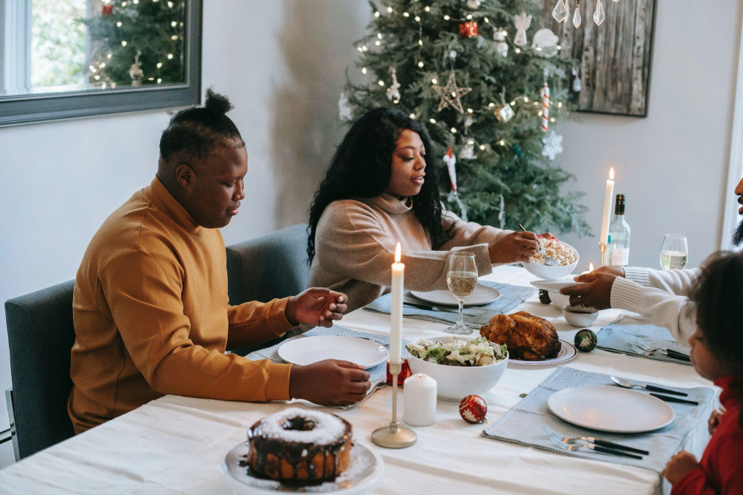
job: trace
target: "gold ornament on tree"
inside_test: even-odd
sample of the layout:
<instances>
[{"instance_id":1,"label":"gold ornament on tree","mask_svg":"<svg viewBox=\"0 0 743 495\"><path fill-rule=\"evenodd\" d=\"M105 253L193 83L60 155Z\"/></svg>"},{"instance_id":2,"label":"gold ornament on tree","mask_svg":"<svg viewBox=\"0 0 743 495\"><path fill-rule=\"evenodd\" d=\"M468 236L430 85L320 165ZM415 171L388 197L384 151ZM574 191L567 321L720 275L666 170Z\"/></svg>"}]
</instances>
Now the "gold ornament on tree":
<instances>
[{"instance_id":1,"label":"gold ornament on tree","mask_svg":"<svg viewBox=\"0 0 743 495\"><path fill-rule=\"evenodd\" d=\"M455 72L452 70L449 75L448 81L445 86L437 85L433 85L433 89L438 93L441 98L438 108L438 112L446 107L450 107L457 110L460 113L464 114L464 109L461 102L461 97L472 91L472 89L468 87L461 88L457 86L455 78Z\"/></svg>"}]
</instances>

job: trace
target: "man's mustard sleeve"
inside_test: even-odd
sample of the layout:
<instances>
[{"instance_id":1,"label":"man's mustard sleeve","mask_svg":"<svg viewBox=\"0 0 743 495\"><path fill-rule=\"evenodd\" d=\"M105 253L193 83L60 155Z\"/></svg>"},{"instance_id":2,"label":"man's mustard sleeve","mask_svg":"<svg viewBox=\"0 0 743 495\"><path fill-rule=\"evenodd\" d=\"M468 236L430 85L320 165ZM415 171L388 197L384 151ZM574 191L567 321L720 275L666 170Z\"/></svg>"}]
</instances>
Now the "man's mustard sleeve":
<instances>
[{"instance_id":1,"label":"man's mustard sleeve","mask_svg":"<svg viewBox=\"0 0 743 495\"><path fill-rule=\"evenodd\" d=\"M159 393L228 400L252 401L289 400L289 387L290 365L272 363L268 360L250 361L240 356L207 349L192 342L189 337L191 322L184 314L181 296L183 273L176 261L154 253L134 251L117 256L106 264L100 275L102 287L114 321L121 334L125 346L135 364L151 387ZM229 323L225 314L225 333Z\"/></svg>"}]
</instances>

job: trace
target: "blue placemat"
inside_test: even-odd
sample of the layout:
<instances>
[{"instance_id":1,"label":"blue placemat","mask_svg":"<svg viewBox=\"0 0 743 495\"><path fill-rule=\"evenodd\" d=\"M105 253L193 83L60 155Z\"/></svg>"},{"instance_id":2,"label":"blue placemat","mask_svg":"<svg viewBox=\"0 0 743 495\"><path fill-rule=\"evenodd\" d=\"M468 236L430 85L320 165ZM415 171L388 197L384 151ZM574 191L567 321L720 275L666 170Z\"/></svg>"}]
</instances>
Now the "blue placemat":
<instances>
[{"instance_id":1,"label":"blue placemat","mask_svg":"<svg viewBox=\"0 0 743 495\"><path fill-rule=\"evenodd\" d=\"M547 401L552 394L561 390L583 386L615 386L608 375L582 371L561 366L502 418L482 433L485 437L566 455L644 468L660 473L670 458L680 447L688 435L709 412L715 391L706 387L690 388L664 387L688 393L688 399L699 402L698 406L673 403L667 403L675 412L675 420L666 427L649 433L635 434L617 434L600 432L575 426L560 419L549 411ZM548 426L563 436L573 437L590 436L645 450L651 452L641 460L600 454L585 450L569 453L555 445L543 430L543 426ZM649 383L629 380L634 383Z\"/></svg>"},{"instance_id":2,"label":"blue placemat","mask_svg":"<svg viewBox=\"0 0 743 495\"><path fill-rule=\"evenodd\" d=\"M598 341L597 348L616 353L620 353L643 358L691 366L690 362L674 359L658 353L647 355L632 347L632 343L641 341L652 348L672 349L688 355L690 351L689 347L681 344L674 340L669 330L663 327L656 327L643 318L631 315L623 314L615 321L599 331L597 337Z\"/></svg>"},{"instance_id":3,"label":"blue placemat","mask_svg":"<svg viewBox=\"0 0 743 495\"><path fill-rule=\"evenodd\" d=\"M335 324L331 328L317 327L305 333L292 337L273 346L255 351L245 357L250 360L255 360L268 359L275 363L284 364L278 353L279 347L287 342L298 339L316 336L347 336L371 340L385 346L389 350L390 338L388 335L384 335L352 330L342 326ZM367 397L374 393L377 389L382 387L386 382L386 362L369 369L371 386L368 393ZM403 338L402 357L407 359L407 353L405 346L409 341ZM340 406L336 408L346 410L357 406L358 404L350 406Z\"/></svg>"},{"instance_id":4,"label":"blue placemat","mask_svg":"<svg viewBox=\"0 0 743 495\"><path fill-rule=\"evenodd\" d=\"M494 315L510 312L538 291L531 287L516 286L502 283L481 281L480 284L493 288L499 291L501 295L498 299L487 305L474 307L468 307L464 309L464 319L465 323L479 326L486 325ZM447 324L453 324L457 322L458 315L456 311L435 311L416 308L408 306L403 306L403 317ZM385 314L390 314L391 308L391 293L382 296L363 308L365 310ZM404 302L412 302L420 304L429 304L406 294Z\"/></svg>"}]
</instances>

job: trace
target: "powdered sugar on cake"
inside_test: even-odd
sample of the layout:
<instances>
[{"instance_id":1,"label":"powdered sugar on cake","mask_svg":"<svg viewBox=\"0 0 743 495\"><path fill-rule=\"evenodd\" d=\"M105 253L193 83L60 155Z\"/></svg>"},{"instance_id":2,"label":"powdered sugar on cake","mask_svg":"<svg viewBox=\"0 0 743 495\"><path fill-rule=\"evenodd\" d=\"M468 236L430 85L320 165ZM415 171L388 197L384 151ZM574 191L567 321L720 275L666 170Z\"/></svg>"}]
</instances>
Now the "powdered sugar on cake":
<instances>
[{"instance_id":1,"label":"powdered sugar on cake","mask_svg":"<svg viewBox=\"0 0 743 495\"><path fill-rule=\"evenodd\" d=\"M261 429L263 434L269 437L279 438L289 442L308 443L319 445L329 445L334 443L345 434L345 425L339 418L319 411L314 411L295 407L286 409L268 416L262 420ZM313 422L315 426L310 430L299 430L285 429L284 424L285 420L300 417Z\"/></svg>"}]
</instances>

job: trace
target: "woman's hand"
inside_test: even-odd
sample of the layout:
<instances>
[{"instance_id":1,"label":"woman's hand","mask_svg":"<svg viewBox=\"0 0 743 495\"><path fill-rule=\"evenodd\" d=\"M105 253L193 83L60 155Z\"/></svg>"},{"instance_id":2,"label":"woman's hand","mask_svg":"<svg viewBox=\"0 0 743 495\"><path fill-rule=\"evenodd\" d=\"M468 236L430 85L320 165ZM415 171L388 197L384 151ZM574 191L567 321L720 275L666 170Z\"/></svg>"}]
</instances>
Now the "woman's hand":
<instances>
[{"instance_id":1,"label":"woman's hand","mask_svg":"<svg viewBox=\"0 0 743 495\"><path fill-rule=\"evenodd\" d=\"M347 296L339 292L332 291L326 288L310 288L297 295L290 298L286 307L286 316L288 321L293 325L306 324L318 326L331 327L334 320L340 320L347 309Z\"/></svg>"},{"instance_id":2,"label":"woman's hand","mask_svg":"<svg viewBox=\"0 0 743 495\"><path fill-rule=\"evenodd\" d=\"M666 477L672 485L676 483L689 472L700 467L700 465L694 455L688 452L682 450L673 456L666 466L662 473L664 477Z\"/></svg>"},{"instance_id":3,"label":"woman's hand","mask_svg":"<svg viewBox=\"0 0 743 495\"><path fill-rule=\"evenodd\" d=\"M514 232L509 234L499 241L489 246L490 259L492 263L501 263L526 262L538 252L539 248L539 239L537 235L531 232Z\"/></svg>"}]
</instances>

